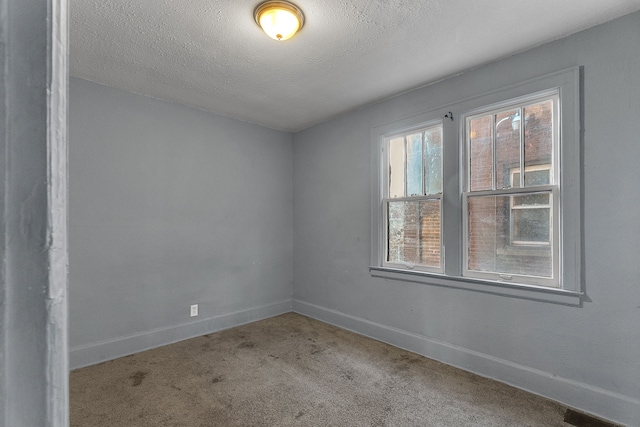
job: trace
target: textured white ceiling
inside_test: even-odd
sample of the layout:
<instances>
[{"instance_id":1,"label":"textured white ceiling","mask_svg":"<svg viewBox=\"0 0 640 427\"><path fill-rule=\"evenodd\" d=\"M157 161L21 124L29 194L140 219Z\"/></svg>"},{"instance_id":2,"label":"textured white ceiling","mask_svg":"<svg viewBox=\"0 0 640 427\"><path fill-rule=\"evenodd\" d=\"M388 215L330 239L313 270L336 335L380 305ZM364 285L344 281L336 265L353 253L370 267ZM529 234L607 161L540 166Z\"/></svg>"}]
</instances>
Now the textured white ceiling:
<instances>
[{"instance_id":1,"label":"textured white ceiling","mask_svg":"<svg viewBox=\"0 0 640 427\"><path fill-rule=\"evenodd\" d=\"M260 0L70 0L70 71L72 75L137 93L180 103L276 129L296 131L324 121L334 116L479 65L573 33L640 9L639 0L295 0L307 19L301 32L288 41L278 42L268 38L254 22L253 11Z\"/></svg>"}]
</instances>

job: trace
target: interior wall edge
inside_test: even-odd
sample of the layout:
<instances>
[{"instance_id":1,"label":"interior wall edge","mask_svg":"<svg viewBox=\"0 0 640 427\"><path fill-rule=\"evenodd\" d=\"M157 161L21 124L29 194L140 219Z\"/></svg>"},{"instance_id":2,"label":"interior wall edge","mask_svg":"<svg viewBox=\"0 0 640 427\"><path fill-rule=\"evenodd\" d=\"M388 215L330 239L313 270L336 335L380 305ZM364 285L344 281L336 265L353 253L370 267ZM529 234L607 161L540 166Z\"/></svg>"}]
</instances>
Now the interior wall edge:
<instances>
[{"instance_id":1,"label":"interior wall edge","mask_svg":"<svg viewBox=\"0 0 640 427\"><path fill-rule=\"evenodd\" d=\"M69 360L70 370L78 369L133 354L185 340L239 326L290 312L293 308L293 303L291 299L275 302L215 316L173 326L151 330L107 340L74 347L69 349Z\"/></svg>"},{"instance_id":2,"label":"interior wall edge","mask_svg":"<svg viewBox=\"0 0 640 427\"><path fill-rule=\"evenodd\" d=\"M635 398L580 382L489 355L447 343L424 336L375 322L297 299L293 299L294 312L418 354L481 376L493 379L599 417L618 423L632 425L637 422L637 416L640 412L640 400Z\"/></svg>"}]
</instances>

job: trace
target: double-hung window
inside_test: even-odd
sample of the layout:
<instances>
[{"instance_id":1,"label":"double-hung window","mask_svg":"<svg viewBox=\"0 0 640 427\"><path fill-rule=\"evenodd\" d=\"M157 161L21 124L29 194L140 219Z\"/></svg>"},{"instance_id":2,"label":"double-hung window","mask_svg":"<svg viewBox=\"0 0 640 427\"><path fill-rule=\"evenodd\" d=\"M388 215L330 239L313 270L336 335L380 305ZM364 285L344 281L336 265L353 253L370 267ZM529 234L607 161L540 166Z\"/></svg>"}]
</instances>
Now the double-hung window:
<instances>
[{"instance_id":1,"label":"double-hung window","mask_svg":"<svg viewBox=\"0 0 640 427\"><path fill-rule=\"evenodd\" d=\"M383 199L385 244L384 251L384 265L388 266L438 272L442 272L442 241L441 237L442 197L442 123L438 123L428 126L403 132L384 138L385 178Z\"/></svg>"},{"instance_id":2,"label":"double-hung window","mask_svg":"<svg viewBox=\"0 0 640 427\"><path fill-rule=\"evenodd\" d=\"M582 283L581 210L581 166L579 92L580 69L575 67L478 95L473 93L463 100L423 112L406 111L406 116L372 128L372 161L373 167L371 272L374 276L480 290L484 285L492 286L491 291L508 294L540 299L543 293L555 301L580 296Z\"/></svg>"},{"instance_id":3,"label":"double-hung window","mask_svg":"<svg viewBox=\"0 0 640 427\"><path fill-rule=\"evenodd\" d=\"M463 226L464 276L546 286L558 286L560 188L558 162L559 145L558 92L555 90L496 107L489 107L465 116L464 129L465 179L463 183Z\"/></svg>"}]
</instances>

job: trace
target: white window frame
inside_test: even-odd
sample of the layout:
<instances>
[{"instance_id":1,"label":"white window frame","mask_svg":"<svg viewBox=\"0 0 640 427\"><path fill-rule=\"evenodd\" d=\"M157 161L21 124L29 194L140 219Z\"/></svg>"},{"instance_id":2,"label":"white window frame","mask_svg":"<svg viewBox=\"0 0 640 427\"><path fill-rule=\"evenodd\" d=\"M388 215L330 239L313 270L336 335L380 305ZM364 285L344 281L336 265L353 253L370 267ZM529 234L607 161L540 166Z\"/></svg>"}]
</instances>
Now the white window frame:
<instances>
[{"instance_id":1,"label":"white window frame","mask_svg":"<svg viewBox=\"0 0 640 427\"><path fill-rule=\"evenodd\" d=\"M392 268L400 269L405 268L410 270L440 273L444 271L442 235L442 192L435 194L430 194L414 195L402 197L389 197L390 181L390 153L389 144L391 140L401 137L405 138L405 158L404 162L405 166L405 193L406 191L406 136L420 132L423 134L432 129L439 127L443 134L442 119L421 124L418 126L406 129L383 136L382 149L382 203L383 233L384 237L383 248L382 266ZM440 204L440 266L434 267L405 262L391 262L387 260L387 255L389 250L388 241L389 228L388 207L390 202L405 202L409 201L414 202L428 201L431 200L438 200ZM422 168L422 192L426 193L426 181L425 168L426 160L424 152L424 139L423 137ZM440 168L442 169L442 154Z\"/></svg>"},{"instance_id":2,"label":"white window frame","mask_svg":"<svg viewBox=\"0 0 640 427\"><path fill-rule=\"evenodd\" d=\"M559 87L548 90L502 101L498 103L483 106L462 114L460 119L463 127L460 137L463 148L463 164L462 173L465 178L462 183L463 233L462 237L463 261L462 276L504 282L513 282L517 284L561 288L560 273L562 254L560 250L561 244L561 189L560 181L561 171L559 162L562 139L560 133L560 112L561 104ZM537 192L550 192L551 208L551 220L550 243L552 260L551 277L544 277L501 272L492 272L469 269L469 199L473 197L494 196L498 197L531 194ZM523 148L525 141L523 135L525 125L521 122L520 131L520 170L525 169L525 174L520 174L520 182L518 187L496 189L496 156L494 147L492 165L492 189L480 191L471 191L470 174L471 164L469 132L469 122L478 117L493 115L509 110L517 109L521 112L528 106L549 100L553 101L553 122L551 180L552 184L543 186L523 187L526 171Z\"/></svg>"},{"instance_id":3,"label":"white window frame","mask_svg":"<svg viewBox=\"0 0 640 427\"><path fill-rule=\"evenodd\" d=\"M527 80L509 84L491 91L482 93L468 93L467 97L433 108L411 113L408 106L404 111L407 116L398 116L372 128L371 163L372 194L371 201L371 252L369 269L372 276L397 281L408 281L498 295L571 305L580 304L583 293L582 202L582 169L580 86L581 68L577 66ZM494 105L552 90L557 90L560 100L558 113L560 140L557 163L561 173L556 177L563 191L553 203L563 207L557 216L559 239L558 247L562 260L558 267L558 287L524 283L499 277L490 279L464 276L463 230L464 148L460 135L464 135L464 121L462 115ZM443 272L418 271L401 266L388 266L383 263L385 251L384 220L382 205L384 183L382 170L384 137L437 122L443 120L443 160L442 173L443 187L441 228Z\"/></svg>"}]
</instances>

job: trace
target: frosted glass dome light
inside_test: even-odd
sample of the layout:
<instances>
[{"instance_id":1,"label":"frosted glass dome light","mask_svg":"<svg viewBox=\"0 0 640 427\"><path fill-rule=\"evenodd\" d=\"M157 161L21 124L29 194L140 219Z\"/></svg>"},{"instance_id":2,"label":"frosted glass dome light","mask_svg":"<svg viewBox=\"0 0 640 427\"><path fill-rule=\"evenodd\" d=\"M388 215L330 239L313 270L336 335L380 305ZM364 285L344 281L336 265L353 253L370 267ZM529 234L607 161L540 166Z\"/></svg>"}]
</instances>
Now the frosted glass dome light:
<instances>
[{"instance_id":1,"label":"frosted glass dome light","mask_svg":"<svg viewBox=\"0 0 640 427\"><path fill-rule=\"evenodd\" d=\"M287 40L293 36L304 24L304 16L301 10L292 3L284 1L275 1L269 0L258 5L254 12L254 17L256 21L269 37L279 41Z\"/></svg>"}]
</instances>

